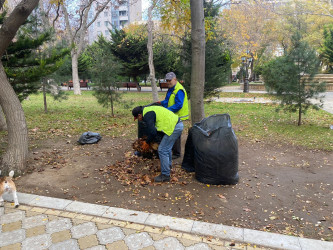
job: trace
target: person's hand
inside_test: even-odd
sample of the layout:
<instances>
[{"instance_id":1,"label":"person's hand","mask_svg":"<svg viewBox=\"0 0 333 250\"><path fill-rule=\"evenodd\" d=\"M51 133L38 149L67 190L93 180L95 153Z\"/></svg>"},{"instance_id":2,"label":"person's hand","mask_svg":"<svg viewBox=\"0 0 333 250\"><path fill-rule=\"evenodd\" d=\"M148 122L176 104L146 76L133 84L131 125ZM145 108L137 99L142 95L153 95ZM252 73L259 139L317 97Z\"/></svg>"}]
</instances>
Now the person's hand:
<instances>
[{"instance_id":1,"label":"person's hand","mask_svg":"<svg viewBox=\"0 0 333 250\"><path fill-rule=\"evenodd\" d=\"M149 144L145 141L143 141L141 147L143 151L148 151L150 147Z\"/></svg>"}]
</instances>

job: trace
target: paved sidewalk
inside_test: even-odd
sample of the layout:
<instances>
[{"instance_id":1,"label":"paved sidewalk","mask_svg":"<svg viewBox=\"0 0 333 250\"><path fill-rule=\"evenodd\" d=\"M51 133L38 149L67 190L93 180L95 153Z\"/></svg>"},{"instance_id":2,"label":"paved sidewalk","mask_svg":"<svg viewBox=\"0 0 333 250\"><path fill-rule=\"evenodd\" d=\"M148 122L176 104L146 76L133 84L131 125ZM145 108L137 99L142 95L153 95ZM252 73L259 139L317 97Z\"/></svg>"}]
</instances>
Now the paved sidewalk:
<instances>
[{"instance_id":1,"label":"paved sidewalk","mask_svg":"<svg viewBox=\"0 0 333 250\"><path fill-rule=\"evenodd\" d=\"M259 231L197 221L137 211L61 199L22 193L18 193L18 198L21 205L16 210L13 203L5 203L5 207L0 208L0 249L62 249L66 250L73 249L179 249L236 249L250 250L259 249L294 249L298 250L315 249L327 250L333 248L333 242L326 242ZM6 195L5 200L11 201L10 196Z\"/></svg>"}]
</instances>

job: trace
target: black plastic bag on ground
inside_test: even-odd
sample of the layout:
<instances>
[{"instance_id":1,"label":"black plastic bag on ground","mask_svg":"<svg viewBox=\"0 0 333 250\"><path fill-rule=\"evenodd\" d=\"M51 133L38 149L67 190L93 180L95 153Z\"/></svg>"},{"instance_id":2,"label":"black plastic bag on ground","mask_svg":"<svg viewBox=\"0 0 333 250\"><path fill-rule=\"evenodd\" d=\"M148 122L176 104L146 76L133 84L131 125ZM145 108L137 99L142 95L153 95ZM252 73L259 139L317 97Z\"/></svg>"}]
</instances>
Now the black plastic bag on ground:
<instances>
[{"instance_id":1,"label":"black plastic bag on ground","mask_svg":"<svg viewBox=\"0 0 333 250\"><path fill-rule=\"evenodd\" d=\"M195 174L197 180L206 184L223 185L233 185L237 183L239 179L238 170L238 145L237 138L232 128L231 122L229 114L217 114L203 119L200 123L195 123L192 129L192 136Z\"/></svg>"},{"instance_id":2,"label":"black plastic bag on ground","mask_svg":"<svg viewBox=\"0 0 333 250\"><path fill-rule=\"evenodd\" d=\"M82 145L85 144L92 144L96 143L102 138L100 134L98 133L87 131L89 132L84 132L80 137L78 141L78 143Z\"/></svg>"}]
</instances>

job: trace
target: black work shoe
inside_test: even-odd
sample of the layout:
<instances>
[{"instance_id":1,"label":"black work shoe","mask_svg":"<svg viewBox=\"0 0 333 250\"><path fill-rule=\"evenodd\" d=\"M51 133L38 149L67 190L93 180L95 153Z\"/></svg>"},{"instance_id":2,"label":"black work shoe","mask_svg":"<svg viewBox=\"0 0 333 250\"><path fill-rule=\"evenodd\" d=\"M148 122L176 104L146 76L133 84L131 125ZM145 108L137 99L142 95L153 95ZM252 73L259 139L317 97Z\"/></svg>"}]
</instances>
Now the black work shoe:
<instances>
[{"instance_id":1,"label":"black work shoe","mask_svg":"<svg viewBox=\"0 0 333 250\"><path fill-rule=\"evenodd\" d=\"M172 158L173 160L179 158L181 156L179 155L172 155Z\"/></svg>"},{"instance_id":2,"label":"black work shoe","mask_svg":"<svg viewBox=\"0 0 333 250\"><path fill-rule=\"evenodd\" d=\"M170 180L170 176L164 175L165 174L161 174L153 179L155 180L153 181L158 182L169 182Z\"/></svg>"}]
</instances>

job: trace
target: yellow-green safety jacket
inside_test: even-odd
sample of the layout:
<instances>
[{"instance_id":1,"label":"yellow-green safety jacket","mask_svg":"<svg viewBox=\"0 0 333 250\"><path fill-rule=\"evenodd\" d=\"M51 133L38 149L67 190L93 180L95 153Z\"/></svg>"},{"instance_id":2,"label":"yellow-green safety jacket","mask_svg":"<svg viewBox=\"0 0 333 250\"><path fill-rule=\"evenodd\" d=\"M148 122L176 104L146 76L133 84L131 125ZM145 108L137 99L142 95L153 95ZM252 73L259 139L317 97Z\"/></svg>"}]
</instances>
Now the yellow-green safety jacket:
<instances>
[{"instance_id":1,"label":"yellow-green safety jacket","mask_svg":"<svg viewBox=\"0 0 333 250\"><path fill-rule=\"evenodd\" d=\"M175 113L181 120L187 120L189 117L188 103L187 94L185 89L178 81L168 101L168 107L169 107L175 104L175 97L177 93L179 90L183 90L185 95L183 105L181 109Z\"/></svg>"},{"instance_id":2,"label":"yellow-green safety jacket","mask_svg":"<svg viewBox=\"0 0 333 250\"><path fill-rule=\"evenodd\" d=\"M179 120L179 117L171 111L161 106L148 106L150 107L145 107L143 110L143 117L147 112L154 111L156 115L156 119L155 126L157 130L157 131L161 131L169 136L174 132L175 127Z\"/></svg>"}]
</instances>

